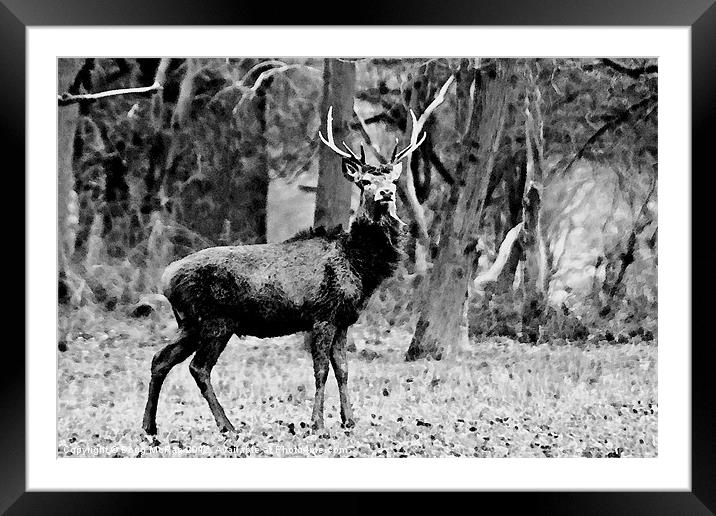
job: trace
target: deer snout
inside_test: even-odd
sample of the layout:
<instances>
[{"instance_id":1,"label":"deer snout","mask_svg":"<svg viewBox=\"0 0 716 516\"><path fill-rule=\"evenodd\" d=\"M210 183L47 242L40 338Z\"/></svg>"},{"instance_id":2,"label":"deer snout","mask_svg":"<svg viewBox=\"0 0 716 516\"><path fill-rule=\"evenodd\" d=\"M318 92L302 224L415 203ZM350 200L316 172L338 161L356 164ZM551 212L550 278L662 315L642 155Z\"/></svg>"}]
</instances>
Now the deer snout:
<instances>
[{"instance_id":1,"label":"deer snout","mask_svg":"<svg viewBox=\"0 0 716 516\"><path fill-rule=\"evenodd\" d=\"M375 201L380 202L386 202L394 200L394 192L389 189L380 189L376 191L375 197Z\"/></svg>"}]
</instances>

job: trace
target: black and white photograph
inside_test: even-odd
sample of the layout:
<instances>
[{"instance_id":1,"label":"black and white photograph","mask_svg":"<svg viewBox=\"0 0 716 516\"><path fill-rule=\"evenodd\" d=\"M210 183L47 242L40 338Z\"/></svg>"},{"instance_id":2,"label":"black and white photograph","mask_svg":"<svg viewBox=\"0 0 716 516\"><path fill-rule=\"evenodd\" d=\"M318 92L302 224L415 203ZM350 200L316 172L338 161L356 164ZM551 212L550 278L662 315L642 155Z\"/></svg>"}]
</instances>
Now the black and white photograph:
<instances>
[{"instance_id":1,"label":"black and white photograph","mask_svg":"<svg viewBox=\"0 0 716 516\"><path fill-rule=\"evenodd\" d=\"M657 137L659 60L655 57L174 57L79 57L57 59L57 453L60 458L260 458L264 457L401 458L658 458L658 152Z\"/></svg>"}]
</instances>

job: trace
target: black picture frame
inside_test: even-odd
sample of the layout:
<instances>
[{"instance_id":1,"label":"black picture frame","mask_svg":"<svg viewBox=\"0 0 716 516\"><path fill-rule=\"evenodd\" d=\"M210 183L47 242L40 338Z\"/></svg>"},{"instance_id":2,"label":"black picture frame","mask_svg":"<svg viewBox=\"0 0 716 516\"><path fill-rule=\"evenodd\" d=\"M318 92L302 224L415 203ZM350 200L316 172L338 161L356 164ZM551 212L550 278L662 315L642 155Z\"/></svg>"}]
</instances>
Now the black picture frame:
<instances>
[{"instance_id":1,"label":"black picture frame","mask_svg":"<svg viewBox=\"0 0 716 516\"><path fill-rule=\"evenodd\" d=\"M19 181L10 192L24 192L25 154L16 150L25 146L25 30L28 26L57 25L280 25L581 25L687 26L691 28L692 118L692 278L698 279L698 288L692 288L692 457L692 488L691 492L475 493L467 503L478 510L488 510L485 506L495 504L510 512L526 510L535 514L712 514L716 511L716 448L711 373L713 355L708 323L712 304L707 296L713 292L714 281L710 269L716 257L707 236L713 233L711 216L713 169L714 128L716 109L716 64L716 0L596 0L486 1L452 0L409 2L364 2L341 12L333 5L297 3L281 7L277 4L202 0L109 1L103 0L0 0L0 106L3 156L17 159L17 163L5 169L6 180ZM3 414L0 435L0 509L11 514L79 514L149 512L152 503L159 503L167 513L173 506L189 511L215 507L215 499L207 506L208 494L93 492L25 492L25 349L17 344L19 339L6 333L0 386L0 408ZM288 508L316 506L304 499L310 493L294 493L284 498L273 495L240 493L220 496L231 505L236 497L250 498L274 512L281 501ZM367 513L384 504L364 501L355 494L334 494L327 500L323 494L320 502L335 510ZM3 228L8 240L22 247L22 266L26 277L33 272L26 266L23 228ZM401 495L399 511L410 510L412 506L425 510L427 501L422 493ZM24 294L19 302L15 288L11 305L25 314ZM451 495L451 505L459 503L462 496ZM234 509L241 510L248 501L243 500ZM20 208L12 208L15 218ZM690 346L689 342L671 344Z\"/></svg>"}]
</instances>

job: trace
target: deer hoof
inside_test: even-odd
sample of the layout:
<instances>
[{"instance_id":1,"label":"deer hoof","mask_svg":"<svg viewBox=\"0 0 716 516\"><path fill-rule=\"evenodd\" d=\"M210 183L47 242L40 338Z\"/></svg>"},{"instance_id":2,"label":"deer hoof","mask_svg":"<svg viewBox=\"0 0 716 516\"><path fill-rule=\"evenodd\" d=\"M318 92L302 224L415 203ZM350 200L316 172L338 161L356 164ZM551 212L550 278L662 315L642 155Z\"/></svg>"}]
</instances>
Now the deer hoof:
<instances>
[{"instance_id":1,"label":"deer hoof","mask_svg":"<svg viewBox=\"0 0 716 516\"><path fill-rule=\"evenodd\" d=\"M224 434L228 434L229 433L233 434L237 433L236 430L232 424L228 422L220 426L220 432Z\"/></svg>"},{"instance_id":2,"label":"deer hoof","mask_svg":"<svg viewBox=\"0 0 716 516\"><path fill-rule=\"evenodd\" d=\"M316 420L318 421L313 421L312 425L312 429L315 431L319 431L324 429L324 422L321 420Z\"/></svg>"},{"instance_id":3,"label":"deer hoof","mask_svg":"<svg viewBox=\"0 0 716 516\"><path fill-rule=\"evenodd\" d=\"M355 426L356 425L354 420L350 418L343 422L343 428L354 428Z\"/></svg>"}]
</instances>

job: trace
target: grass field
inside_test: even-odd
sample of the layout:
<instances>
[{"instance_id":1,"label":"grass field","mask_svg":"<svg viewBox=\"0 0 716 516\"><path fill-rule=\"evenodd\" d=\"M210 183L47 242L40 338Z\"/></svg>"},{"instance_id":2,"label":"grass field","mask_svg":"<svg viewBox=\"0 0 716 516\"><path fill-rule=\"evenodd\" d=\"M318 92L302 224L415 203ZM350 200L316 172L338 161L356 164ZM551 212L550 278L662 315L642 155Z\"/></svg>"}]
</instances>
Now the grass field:
<instances>
[{"instance_id":1,"label":"grass field","mask_svg":"<svg viewBox=\"0 0 716 516\"><path fill-rule=\"evenodd\" d=\"M530 346L506 339L475 343L470 350L453 351L445 360L407 363L402 360L411 335L395 330L377 341L359 326L352 331L358 351L349 355L351 395L358 426L350 431L340 428L337 388L332 373L327 388L325 417L327 433L316 434L308 430L314 389L310 355L302 349L300 336L268 340L233 338L212 374L215 391L239 433L227 436L219 433L207 405L189 373L188 361L176 367L166 380L159 403L157 439L148 439L140 429L153 354L171 339L177 326L169 314L161 311L145 319L132 319L116 313L99 313L86 308L60 314L61 337L67 335L58 352L58 456L146 457L167 456L310 456L401 457L405 456L534 457L652 457L657 455L657 345L652 343L578 346Z\"/></svg>"}]
</instances>

